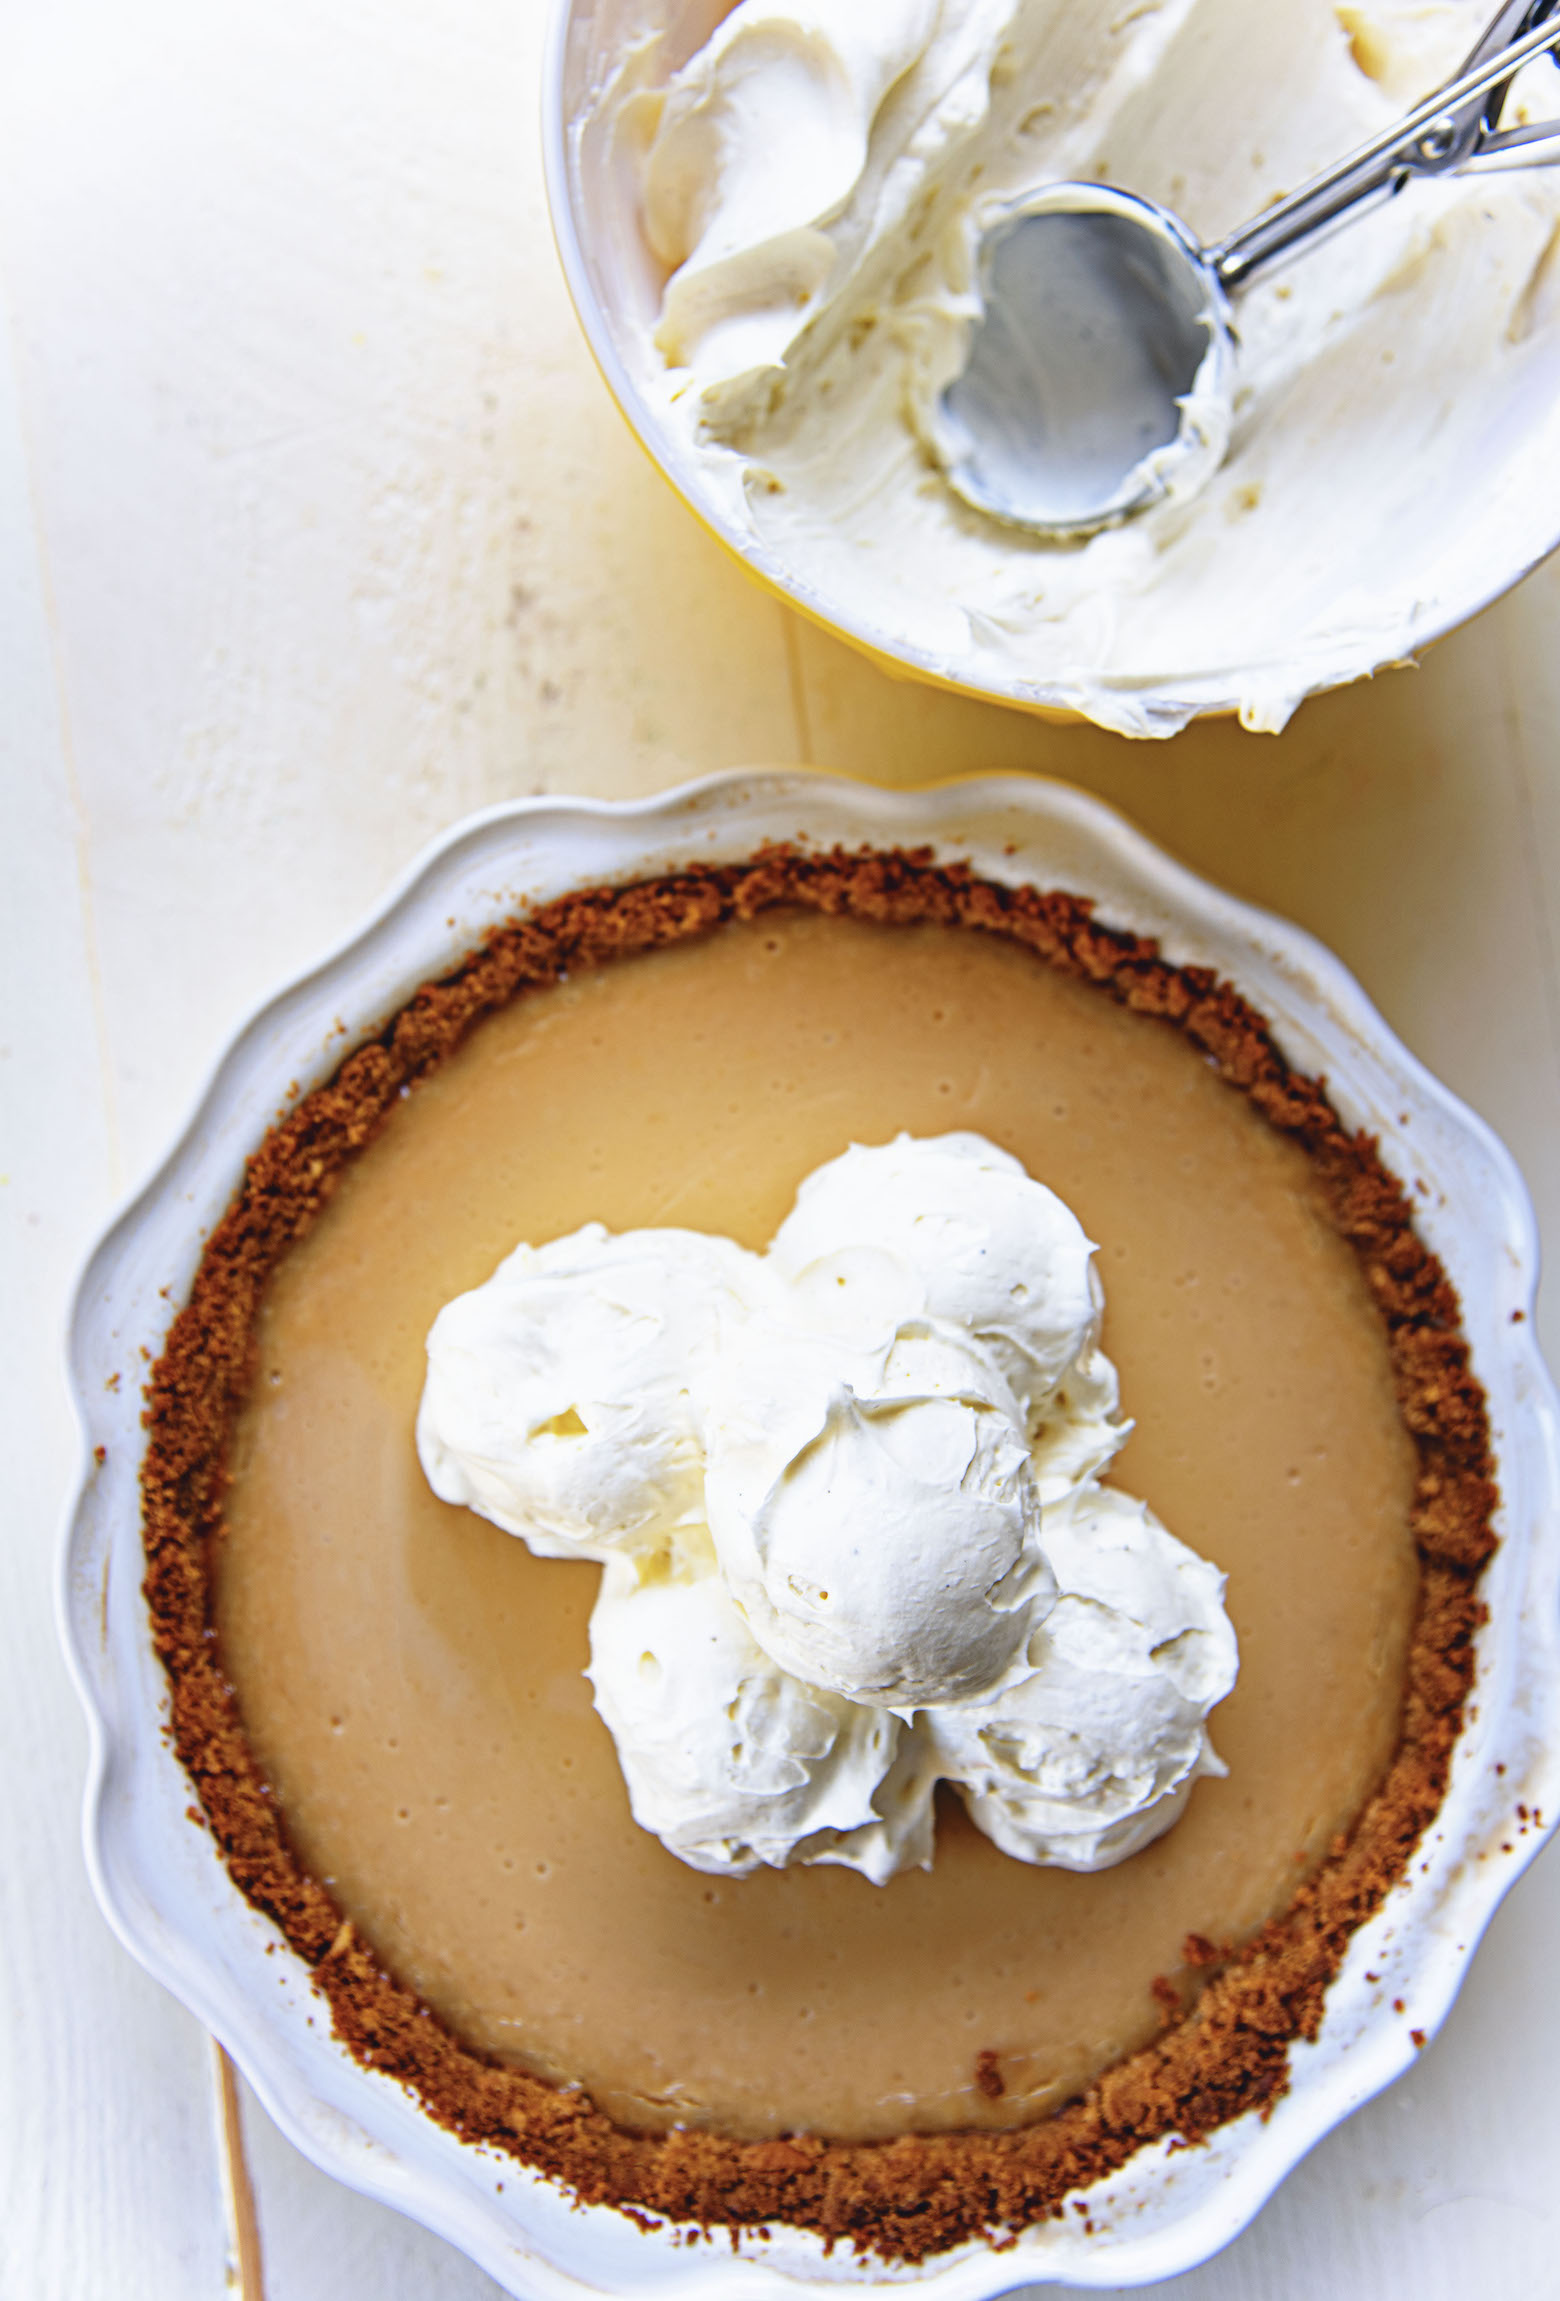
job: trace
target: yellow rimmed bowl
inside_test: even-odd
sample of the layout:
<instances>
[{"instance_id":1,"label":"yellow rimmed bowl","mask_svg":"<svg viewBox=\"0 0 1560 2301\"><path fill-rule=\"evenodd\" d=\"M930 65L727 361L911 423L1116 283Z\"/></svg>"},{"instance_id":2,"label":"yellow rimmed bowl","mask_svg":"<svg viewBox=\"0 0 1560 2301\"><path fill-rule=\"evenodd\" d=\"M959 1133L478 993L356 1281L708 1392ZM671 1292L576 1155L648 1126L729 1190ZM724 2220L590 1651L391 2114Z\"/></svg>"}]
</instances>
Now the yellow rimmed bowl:
<instances>
[{"instance_id":1,"label":"yellow rimmed bowl","mask_svg":"<svg viewBox=\"0 0 1560 2301\"><path fill-rule=\"evenodd\" d=\"M1554 242L1514 308L1527 314L1528 337L1490 370L1487 406L1449 478L1420 491L1409 446L1390 519L1350 518L1347 489L1290 490L1303 509L1289 556L1310 568L1300 609L1252 625L1247 640L1166 640L1151 633L1130 583L1101 598L1098 623L1112 621L1117 634L1109 666L1088 661L1088 628L1079 630L1077 659L1030 676L1019 643L1004 657L924 643L845 597L803 549L781 551L746 518L738 459L699 454L691 434L668 419L653 387L658 360L649 341L666 275L642 233L639 165L602 95L629 54L649 55L651 84L670 78L729 11L732 0L554 0L541 92L547 191L562 266L587 340L614 401L654 463L707 529L744 568L794 608L890 673L1056 720L1088 719L1127 735L1170 736L1197 716L1238 714L1248 727L1277 729L1301 699L1409 660L1502 595L1560 545L1560 300L1553 295ZM1228 510L1210 502L1198 550L1214 551ZM1321 463L1333 451L1321 435L1285 449ZM1435 192L1422 212L1426 233L1436 231Z\"/></svg>"}]
</instances>

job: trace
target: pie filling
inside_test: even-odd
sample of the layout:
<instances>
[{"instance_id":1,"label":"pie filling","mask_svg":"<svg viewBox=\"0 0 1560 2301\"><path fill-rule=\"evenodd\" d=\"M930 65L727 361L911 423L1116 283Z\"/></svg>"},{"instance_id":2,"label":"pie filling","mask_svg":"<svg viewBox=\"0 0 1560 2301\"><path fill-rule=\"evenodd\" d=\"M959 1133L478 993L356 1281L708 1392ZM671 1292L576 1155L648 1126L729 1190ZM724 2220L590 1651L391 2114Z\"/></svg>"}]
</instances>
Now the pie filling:
<instances>
[{"instance_id":1,"label":"pie filling","mask_svg":"<svg viewBox=\"0 0 1560 2301\"><path fill-rule=\"evenodd\" d=\"M516 925L419 998L272 1131L213 1241L154 1378L145 1486L152 1617L173 1684L175 1739L236 1879L313 1965L346 2045L411 2084L434 2117L553 2171L584 2195L705 2222L790 2219L904 2259L1040 2215L1158 2133L1198 2134L1283 2088L1289 2040L1312 2031L1349 1934L1388 1889L1438 1802L1468 1680L1492 1498L1484 1413L1444 1274L1414 1236L1400 1189L1230 990L1093 921L1087 906L899 858L779 855L562 902ZM1242 1672L1209 1723L1228 1777L1200 1781L1174 1830L1118 1867L1087 1876L1010 1860L942 1799L933 1867L877 1885L838 1868L706 1877L637 1828L583 1669L597 1566L549 1559L429 1491L411 1440L433 1316L510 1252L591 1223L713 1231L761 1247L809 1170L856 1143L961 1129L996 1142L1069 1203L1099 1247L1105 1333L1136 1428L1110 1475L1226 1574Z\"/></svg>"}]
</instances>

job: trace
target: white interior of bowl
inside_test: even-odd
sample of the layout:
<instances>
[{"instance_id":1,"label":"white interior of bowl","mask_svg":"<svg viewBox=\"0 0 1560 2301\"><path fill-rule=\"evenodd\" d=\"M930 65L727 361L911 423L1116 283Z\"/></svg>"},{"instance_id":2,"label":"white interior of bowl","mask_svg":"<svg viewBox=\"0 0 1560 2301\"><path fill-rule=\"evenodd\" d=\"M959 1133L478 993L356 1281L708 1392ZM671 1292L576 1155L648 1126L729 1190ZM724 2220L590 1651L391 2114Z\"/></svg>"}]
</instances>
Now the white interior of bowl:
<instances>
[{"instance_id":1,"label":"white interior of bowl","mask_svg":"<svg viewBox=\"0 0 1560 2301\"><path fill-rule=\"evenodd\" d=\"M1560 1815L1560 1459L1555 1396L1534 1344L1535 1237L1526 1193L1506 1152L1395 1040L1344 969L1306 935L1199 882L1090 797L1025 777L987 777L902 795L818 774L720 776L645 803L522 801L461 825L419 862L374 918L311 973L280 992L238 1033L163 1168L117 1220L86 1267L71 1328L71 1373L87 1451L64 1562L63 1629L93 1731L85 1845L99 1899L125 1945L224 2041L283 2130L321 2167L447 2236L517 2294L647 2293L677 2301L809 2291L866 2280L914 2284L948 2301L981 2301L1041 2277L1087 2288L1145 2283L1195 2266L1236 2234L1315 2139L1403 2070L1446 2012L1484 1924L1542 1835L1514 1829L1516 1804ZM369 1029L515 909L580 886L746 855L775 838L930 847L993 878L1092 895L1106 920L1157 937L1174 960L1212 966L1251 998L1299 1068L1325 1074L1343 1116L1379 1135L1386 1161L1415 1190L1424 1232L1457 1282L1476 1367L1489 1396L1503 1501L1475 1701L1442 1813L1406 1880L1354 1941L1317 2042L1294 2050L1292 2086L1267 2121L1245 2117L1195 2151L1148 2150L1090 2193L1090 2232L1070 2218L1028 2231L1012 2251L970 2246L914 2272L856 2260L795 2231L692 2250L609 2209L578 2210L562 2190L433 2126L396 2084L364 2070L334 2041L304 1966L234 1888L207 1832L189 1820L190 1786L163 1738L167 1688L150 1643L139 1527L140 1385L249 1153L290 1094L325 1078L343 1058L339 1016Z\"/></svg>"},{"instance_id":2,"label":"white interior of bowl","mask_svg":"<svg viewBox=\"0 0 1560 2301\"><path fill-rule=\"evenodd\" d=\"M557 0L543 79L543 127L549 198L560 254L582 325L610 389L647 449L675 487L730 548L804 610L859 643L938 681L1001 700L1086 714L1134 733L1169 733L1195 714L1241 710L1253 724L1279 724L1303 695L1343 684L1413 655L1499 596L1560 543L1560 407L1553 357L1489 377L1488 423L1472 427L1450 483L1445 476L1379 530L1368 518L1345 530L1336 488L1315 489L1313 532L1295 535L1289 558L1336 567L1337 578L1306 629L1291 620L1248 661L1194 661L1190 646L1172 662L1132 659L1129 645L1105 683L1081 662L1075 675L1032 679L993 658L933 649L845 599L816 571L773 549L745 518L735 460L702 458L661 413L651 383L645 328L658 312L664 274L642 235L639 173L594 99L635 44L660 38L655 74L670 74L699 47L732 0Z\"/></svg>"}]
</instances>

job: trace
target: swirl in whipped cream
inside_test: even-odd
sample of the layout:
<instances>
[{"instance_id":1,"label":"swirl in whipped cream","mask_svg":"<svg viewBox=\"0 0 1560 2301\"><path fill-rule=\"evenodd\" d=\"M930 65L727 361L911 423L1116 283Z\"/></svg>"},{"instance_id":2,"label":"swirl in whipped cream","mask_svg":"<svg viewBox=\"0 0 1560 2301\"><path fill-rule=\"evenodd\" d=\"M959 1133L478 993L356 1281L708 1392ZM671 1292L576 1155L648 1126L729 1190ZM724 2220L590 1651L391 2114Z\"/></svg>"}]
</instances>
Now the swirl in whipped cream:
<instances>
[{"instance_id":1,"label":"swirl in whipped cream","mask_svg":"<svg viewBox=\"0 0 1560 2301\"><path fill-rule=\"evenodd\" d=\"M636 1819L693 1867L728 1874L809 1861L847 1865L878 1882L932 1859L935 1784L955 1782L978 1826L1017 1859L1091 1870L1124 1858L1174 1823L1198 1775L1220 1771L1204 1721L1235 1682L1236 1652L1218 1573L1101 1477L1128 1435L1114 1369L1098 1347L1102 1299L1089 1239L1065 1204L979 1135L853 1148L809 1177L764 1256L685 1230L609 1234L599 1225L511 1255L487 1284L445 1306L431 1332L417 1444L434 1492L477 1510L545 1556L596 1559L606 1568L592 1618L590 1671L597 1708L613 1735Z\"/></svg>"}]
</instances>

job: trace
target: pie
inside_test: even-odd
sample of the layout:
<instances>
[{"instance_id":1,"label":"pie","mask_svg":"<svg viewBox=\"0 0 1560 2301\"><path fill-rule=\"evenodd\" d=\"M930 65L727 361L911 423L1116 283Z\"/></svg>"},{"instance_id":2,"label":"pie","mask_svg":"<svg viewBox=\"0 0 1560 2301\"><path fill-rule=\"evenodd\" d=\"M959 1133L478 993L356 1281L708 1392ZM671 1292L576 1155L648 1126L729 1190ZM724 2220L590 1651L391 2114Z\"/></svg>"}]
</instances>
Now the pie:
<instances>
[{"instance_id":1,"label":"pie","mask_svg":"<svg viewBox=\"0 0 1560 2301\"><path fill-rule=\"evenodd\" d=\"M900 2262L1042 2219L1153 2138L1196 2138L1283 2091L1291 2042L1314 2032L1351 1934L1382 1901L1440 1803L1467 1692L1495 1499L1486 1415L1445 1271L1416 1235L1404 1191L1231 987L1096 919L1089 904L891 852L821 855L774 848L746 862L568 896L512 923L386 1022L272 1128L211 1241L151 1382L143 1482L148 1603L172 1691L173 1739L233 1878L309 1964L345 2047L408 2086L432 2119L556 2177L582 2199L703 2226L790 2223ZM1119 1482L1226 1573L1242 1675L1210 1723L1228 1778L1202 1781L1173 1831L1117 1867L1086 1876L1011 1861L945 1803L933 1868L877 1885L830 1868L712 1880L638 1830L582 1671L597 1568L544 1558L427 1489L411 1442L428 1326L445 1300L485 1279L511 1247L578 1228L680 1225L762 1245L808 1171L850 1144L967 1128L994 1139L1071 1204L1100 1248L1105 1335L1134 1424Z\"/></svg>"}]
</instances>

